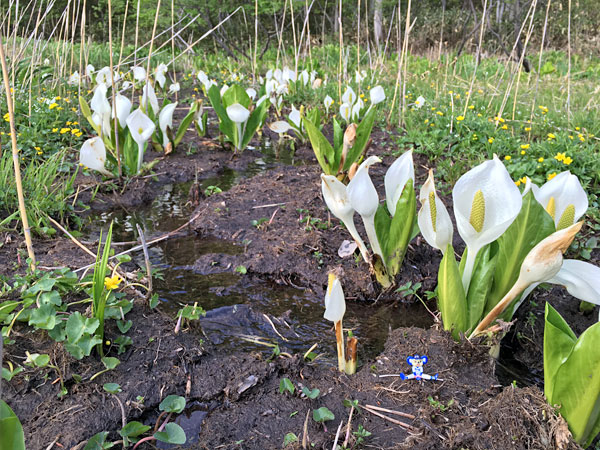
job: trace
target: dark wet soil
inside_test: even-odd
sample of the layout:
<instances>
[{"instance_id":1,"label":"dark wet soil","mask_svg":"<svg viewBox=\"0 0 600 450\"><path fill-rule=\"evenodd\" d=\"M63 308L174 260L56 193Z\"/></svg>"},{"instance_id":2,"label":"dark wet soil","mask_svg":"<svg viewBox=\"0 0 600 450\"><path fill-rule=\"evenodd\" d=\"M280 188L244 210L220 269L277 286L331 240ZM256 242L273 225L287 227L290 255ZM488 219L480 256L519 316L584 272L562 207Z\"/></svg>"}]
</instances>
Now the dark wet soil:
<instances>
[{"instance_id":1,"label":"dark wet soil","mask_svg":"<svg viewBox=\"0 0 600 450\"><path fill-rule=\"evenodd\" d=\"M331 449L340 421L347 422L350 409L343 404L345 399L358 400L362 412L353 414L351 432L361 426L372 434L362 443L368 448L531 449L555 448L566 427L545 403L540 385L543 302L549 300L579 333L595 320L597 314L581 315L576 303L559 288L533 296L519 311L517 324L505 340L504 352L510 351L513 360L506 370L489 356L487 346L454 342L447 333L429 327L432 322L425 311L408 308L418 300L393 291L380 291L361 259L337 257L338 247L349 237L337 219L329 216L320 194L319 170L308 147L301 147L285 165L267 159L255 149L233 158L212 141L203 140L191 155L178 151L155 164L153 175L117 188L106 185L94 196L91 178L79 177L79 199L92 206L92 213L110 215L116 205L127 213L146 206L169 186L188 181L191 194L183 211L170 225L174 228L197 216L180 234L186 239L166 241L160 251L177 256L179 247L212 239L223 244L205 252L191 245L193 259L170 264L168 271L183 270L203 276L222 277L217 295L232 289L232 276L245 280L240 295L248 298L210 310L206 317L175 334L174 308L165 302L153 311L139 298L127 318L134 322L127 334L133 341L116 369L89 381L104 366L95 355L78 362L45 335L17 324L11 336L16 342L5 349L5 360L22 365L26 351L49 354L53 364L59 367L70 394L58 400L57 371L27 369L4 386L3 395L23 422L28 449L61 448L80 448L96 432L109 431L109 439L117 442L123 421L137 420L153 426L157 419L159 402L171 393L186 397L188 408L177 420L186 430L192 449L280 449L288 432L318 449ZM323 297L328 269L342 268L342 281L349 305L349 327L358 322L385 329L374 344L359 333L359 372L351 377L339 373L335 366L334 332L322 323L317 351L325 354L312 363L301 358L307 348L293 345L294 336L302 335L301 328L287 327L291 315L317 306L315 299ZM420 295L435 288L437 269L441 256L418 237L410 245L397 285L421 282ZM62 237L34 243L42 267L81 267L94 261L70 241ZM224 352L223 343L231 337L224 330L237 326L243 331L246 323L260 324L258 331L291 356L270 357L271 350L259 344L244 347L236 337ZM24 248L17 235L3 234L0 271L6 277L25 270ZM281 288L312 298L312 303L267 311L260 310L260 290ZM395 375L411 371L405 358L418 353L430 357L425 372L439 374L441 381L402 381ZM383 189L383 174L394 158L386 156L391 140L385 133L375 134L371 150L385 159L370 172L380 193ZM414 415L414 419L385 414L410 425L411 431L366 411L365 404ZM223 192L208 197L203 193L209 183L218 185L229 172L246 173L223 188ZM184 303L210 304L212 297L198 298L179 292L169 284L170 295ZM324 427L312 420L312 410L325 406L336 416ZM415 155L417 188L425 181L427 163ZM295 395L278 393L281 378L289 378L296 387ZM122 390L116 397L101 389L104 382L120 383ZM320 389L318 398L311 400L300 395L301 386ZM121 333L111 321L105 333L111 342ZM86 244L95 253L97 235L92 233ZM282 302L297 303L295 294L280 295ZM359 448L354 434L350 433L348 448ZM514 375L519 363L534 369ZM402 316L406 322L389 322L389 316ZM517 376L521 382L517 387L508 385ZM233 273L240 265L247 274ZM300 443L291 443L288 448L302 448ZM383 307L370 310L374 302ZM343 428L339 444L346 438ZM108 356L117 356L113 347ZM138 448L154 448L150 443Z\"/></svg>"}]
</instances>

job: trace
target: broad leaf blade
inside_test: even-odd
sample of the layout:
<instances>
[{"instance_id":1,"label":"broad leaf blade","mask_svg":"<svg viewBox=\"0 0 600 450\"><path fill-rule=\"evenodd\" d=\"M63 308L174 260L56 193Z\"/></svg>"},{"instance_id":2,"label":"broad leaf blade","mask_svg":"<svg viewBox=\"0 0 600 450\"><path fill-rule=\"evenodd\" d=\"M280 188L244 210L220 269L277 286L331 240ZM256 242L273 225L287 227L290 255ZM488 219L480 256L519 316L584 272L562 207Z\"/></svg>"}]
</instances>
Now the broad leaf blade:
<instances>
[{"instance_id":1,"label":"broad leaf blade","mask_svg":"<svg viewBox=\"0 0 600 450\"><path fill-rule=\"evenodd\" d=\"M524 197L521 210L517 217L502 236L497 240L499 247L493 285L488 297L484 314L488 313L507 293L517 280L522 262L532 248L543 239L555 231L554 223L551 217L537 201L530 190ZM512 312L512 306L506 310Z\"/></svg>"},{"instance_id":2,"label":"broad leaf blade","mask_svg":"<svg viewBox=\"0 0 600 450\"><path fill-rule=\"evenodd\" d=\"M333 148L329 142L319 129L310 121L306 120L304 124L306 130L314 152L318 162L325 174L330 175L337 175L337 168L334 164L335 157Z\"/></svg>"},{"instance_id":3,"label":"broad leaf blade","mask_svg":"<svg viewBox=\"0 0 600 450\"><path fill-rule=\"evenodd\" d=\"M0 444L2 444L2 448L14 450L25 450L24 435L21 423L18 418L9 406L4 401L0 400Z\"/></svg>"},{"instance_id":4,"label":"broad leaf blade","mask_svg":"<svg viewBox=\"0 0 600 450\"><path fill-rule=\"evenodd\" d=\"M241 145L241 150L245 149L256 132L264 123L268 110L269 102L263 101L260 106L257 107L252 111L246 124L243 139Z\"/></svg>"},{"instance_id":5,"label":"broad leaf blade","mask_svg":"<svg viewBox=\"0 0 600 450\"><path fill-rule=\"evenodd\" d=\"M438 275L438 286L437 288L440 313L441 311L444 329L451 330L454 339L458 340L460 336L459 333L466 331L467 319L467 301L462 284L462 280L457 263L454 256L454 250L451 244L448 244L444 255L440 264Z\"/></svg>"},{"instance_id":6,"label":"broad leaf blade","mask_svg":"<svg viewBox=\"0 0 600 450\"><path fill-rule=\"evenodd\" d=\"M228 137L231 142L233 142L234 137L237 132L235 125L229 118L226 111L221 99L220 92L217 86L213 84L208 92L208 96L211 104L220 121L219 129L224 135Z\"/></svg>"},{"instance_id":7,"label":"broad leaf blade","mask_svg":"<svg viewBox=\"0 0 600 450\"><path fill-rule=\"evenodd\" d=\"M176 134L173 140L174 148L178 145L184 137L185 133L190 125L194 120L195 116L199 103L195 102L190 109L188 113L181 122L178 129Z\"/></svg>"},{"instance_id":8,"label":"broad leaf blade","mask_svg":"<svg viewBox=\"0 0 600 450\"><path fill-rule=\"evenodd\" d=\"M348 152L348 154L344 164L343 170L345 171L349 170L350 166L361 156L369 140L375 119L376 112L376 108L371 108L358 126L356 132L356 136L354 145Z\"/></svg>"},{"instance_id":9,"label":"broad leaf blade","mask_svg":"<svg viewBox=\"0 0 600 450\"><path fill-rule=\"evenodd\" d=\"M597 344L600 340L600 323L596 323L587 329L578 339L565 363L561 365L556 373L552 395L553 403L561 405L560 413L567 420L574 439L585 447L589 446L594 438L600 431L600 348Z\"/></svg>"},{"instance_id":10,"label":"broad leaf blade","mask_svg":"<svg viewBox=\"0 0 600 450\"><path fill-rule=\"evenodd\" d=\"M251 99L243 88L239 85L231 85L225 92L222 98L222 102L225 109L226 108L236 103L239 103L247 109L249 109L251 104Z\"/></svg>"}]
</instances>

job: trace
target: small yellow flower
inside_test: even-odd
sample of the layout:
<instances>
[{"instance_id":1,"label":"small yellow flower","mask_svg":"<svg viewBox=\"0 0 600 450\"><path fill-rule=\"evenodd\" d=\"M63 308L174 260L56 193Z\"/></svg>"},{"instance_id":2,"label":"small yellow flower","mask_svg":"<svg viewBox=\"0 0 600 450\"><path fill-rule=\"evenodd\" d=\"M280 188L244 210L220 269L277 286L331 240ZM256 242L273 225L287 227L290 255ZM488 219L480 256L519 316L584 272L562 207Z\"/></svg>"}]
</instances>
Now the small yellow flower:
<instances>
[{"instance_id":1,"label":"small yellow flower","mask_svg":"<svg viewBox=\"0 0 600 450\"><path fill-rule=\"evenodd\" d=\"M431 123L430 126L430 127L434 127L435 125L435 123Z\"/></svg>"},{"instance_id":2,"label":"small yellow flower","mask_svg":"<svg viewBox=\"0 0 600 450\"><path fill-rule=\"evenodd\" d=\"M494 138L492 137L491 136L488 140L488 141L491 145L494 141Z\"/></svg>"},{"instance_id":3,"label":"small yellow flower","mask_svg":"<svg viewBox=\"0 0 600 450\"><path fill-rule=\"evenodd\" d=\"M456 94L455 97L456 99L460 99L461 95L460 94Z\"/></svg>"},{"instance_id":4,"label":"small yellow flower","mask_svg":"<svg viewBox=\"0 0 600 450\"><path fill-rule=\"evenodd\" d=\"M578 131L580 130L580 127L576 126L578 127L575 127L575 130Z\"/></svg>"},{"instance_id":5,"label":"small yellow flower","mask_svg":"<svg viewBox=\"0 0 600 450\"><path fill-rule=\"evenodd\" d=\"M51 110L59 106L58 105L57 103L52 103L49 105L49 109Z\"/></svg>"},{"instance_id":6,"label":"small yellow flower","mask_svg":"<svg viewBox=\"0 0 600 450\"><path fill-rule=\"evenodd\" d=\"M457 118L457 122L458 120L459 122L464 120L464 116L460 115L462 116L458 116Z\"/></svg>"},{"instance_id":7,"label":"small yellow flower","mask_svg":"<svg viewBox=\"0 0 600 450\"><path fill-rule=\"evenodd\" d=\"M104 285L107 290L113 290L117 288L122 280L119 276L119 275L115 274L114 276L110 277L105 277Z\"/></svg>"},{"instance_id":8,"label":"small yellow flower","mask_svg":"<svg viewBox=\"0 0 600 450\"><path fill-rule=\"evenodd\" d=\"M58 132L60 130L57 128L53 128L52 131L54 133Z\"/></svg>"},{"instance_id":9,"label":"small yellow flower","mask_svg":"<svg viewBox=\"0 0 600 450\"><path fill-rule=\"evenodd\" d=\"M583 142L585 141L585 137L580 133L579 135L578 133L578 137L582 143Z\"/></svg>"},{"instance_id":10,"label":"small yellow flower","mask_svg":"<svg viewBox=\"0 0 600 450\"><path fill-rule=\"evenodd\" d=\"M531 127L526 127L523 129L527 132L531 131Z\"/></svg>"},{"instance_id":11,"label":"small yellow flower","mask_svg":"<svg viewBox=\"0 0 600 450\"><path fill-rule=\"evenodd\" d=\"M538 158L538 162L541 163L545 162L544 161L544 159L545 158L542 157Z\"/></svg>"},{"instance_id":12,"label":"small yellow flower","mask_svg":"<svg viewBox=\"0 0 600 450\"><path fill-rule=\"evenodd\" d=\"M520 180L524 185L527 181L527 177L525 176L524 175L521 179L520 177Z\"/></svg>"},{"instance_id":13,"label":"small yellow flower","mask_svg":"<svg viewBox=\"0 0 600 450\"><path fill-rule=\"evenodd\" d=\"M61 128L60 130L60 134L64 134L70 131L70 128Z\"/></svg>"},{"instance_id":14,"label":"small yellow flower","mask_svg":"<svg viewBox=\"0 0 600 450\"><path fill-rule=\"evenodd\" d=\"M559 152L553 157L558 161L563 161L565 158L565 153L561 153Z\"/></svg>"},{"instance_id":15,"label":"small yellow flower","mask_svg":"<svg viewBox=\"0 0 600 450\"><path fill-rule=\"evenodd\" d=\"M555 172L548 174L547 179L550 180L551 180L558 174Z\"/></svg>"},{"instance_id":16,"label":"small yellow flower","mask_svg":"<svg viewBox=\"0 0 600 450\"><path fill-rule=\"evenodd\" d=\"M71 129L71 134L76 135L81 132L80 131L79 129L78 129Z\"/></svg>"},{"instance_id":17,"label":"small yellow flower","mask_svg":"<svg viewBox=\"0 0 600 450\"><path fill-rule=\"evenodd\" d=\"M452 95L453 93L453 91L451 90L447 92L449 93L447 94Z\"/></svg>"},{"instance_id":18,"label":"small yellow flower","mask_svg":"<svg viewBox=\"0 0 600 450\"><path fill-rule=\"evenodd\" d=\"M445 114L443 112L439 111L437 111L436 114L440 116L442 116Z\"/></svg>"},{"instance_id":19,"label":"small yellow flower","mask_svg":"<svg viewBox=\"0 0 600 450\"><path fill-rule=\"evenodd\" d=\"M56 102L57 101L62 99L60 98L62 97L59 96L55 97Z\"/></svg>"},{"instance_id":20,"label":"small yellow flower","mask_svg":"<svg viewBox=\"0 0 600 450\"><path fill-rule=\"evenodd\" d=\"M361 93L360 96L360 98L364 98L365 97L364 93Z\"/></svg>"},{"instance_id":21,"label":"small yellow flower","mask_svg":"<svg viewBox=\"0 0 600 450\"><path fill-rule=\"evenodd\" d=\"M473 110L474 109L474 105L470 105L469 104L468 109Z\"/></svg>"},{"instance_id":22,"label":"small yellow flower","mask_svg":"<svg viewBox=\"0 0 600 450\"><path fill-rule=\"evenodd\" d=\"M477 93L478 92L480 94L484 93L483 92L483 90L482 89L478 89Z\"/></svg>"},{"instance_id":23,"label":"small yellow flower","mask_svg":"<svg viewBox=\"0 0 600 450\"><path fill-rule=\"evenodd\" d=\"M72 122L72 124L73 126L78 125L80 124L76 121L74 122Z\"/></svg>"},{"instance_id":24,"label":"small yellow flower","mask_svg":"<svg viewBox=\"0 0 600 450\"><path fill-rule=\"evenodd\" d=\"M503 158L507 161L510 161L511 160L511 156L509 155L507 155Z\"/></svg>"},{"instance_id":25,"label":"small yellow flower","mask_svg":"<svg viewBox=\"0 0 600 450\"><path fill-rule=\"evenodd\" d=\"M77 108L73 107L71 109L72 112L77 112Z\"/></svg>"},{"instance_id":26,"label":"small yellow flower","mask_svg":"<svg viewBox=\"0 0 600 450\"><path fill-rule=\"evenodd\" d=\"M3 117L6 122L9 122L10 120L10 116L8 112L3 116Z\"/></svg>"},{"instance_id":27,"label":"small yellow flower","mask_svg":"<svg viewBox=\"0 0 600 450\"><path fill-rule=\"evenodd\" d=\"M539 104L539 109L540 109L542 114L546 114L548 112L548 108L544 106L540 105Z\"/></svg>"},{"instance_id":28,"label":"small yellow flower","mask_svg":"<svg viewBox=\"0 0 600 450\"><path fill-rule=\"evenodd\" d=\"M520 186L521 182L520 180L517 180L514 182L516 186Z\"/></svg>"},{"instance_id":29,"label":"small yellow flower","mask_svg":"<svg viewBox=\"0 0 600 450\"><path fill-rule=\"evenodd\" d=\"M530 144L522 144L521 147L521 149L525 150L529 148L530 146Z\"/></svg>"},{"instance_id":30,"label":"small yellow flower","mask_svg":"<svg viewBox=\"0 0 600 450\"><path fill-rule=\"evenodd\" d=\"M67 121L66 124L68 126L72 125L72 122L71 121Z\"/></svg>"},{"instance_id":31,"label":"small yellow flower","mask_svg":"<svg viewBox=\"0 0 600 450\"><path fill-rule=\"evenodd\" d=\"M427 124L429 123L429 119L425 119L424 123Z\"/></svg>"},{"instance_id":32,"label":"small yellow flower","mask_svg":"<svg viewBox=\"0 0 600 450\"><path fill-rule=\"evenodd\" d=\"M551 140L556 138L556 136L552 133L548 133L547 136L548 136L548 140Z\"/></svg>"},{"instance_id":33,"label":"small yellow flower","mask_svg":"<svg viewBox=\"0 0 600 450\"><path fill-rule=\"evenodd\" d=\"M570 137L568 138L572 140L575 138L571 135L567 136Z\"/></svg>"},{"instance_id":34,"label":"small yellow flower","mask_svg":"<svg viewBox=\"0 0 600 450\"><path fill-rule=\"evenodd\" d=\"M508 127L505 123L501 128L501 129L506 130L508 129Z\"/></svg>"},{"instance_id":35,"label":"small yellow flower","mask_svg":"<svg viewBox=\"0 0 600 450\"><path fill-rule=\"evenodd\" d=\"M35 150L39 152L41 151L41 148L38 146L34 147L34 151Z\"/></svg>"},{"instance_id":36,"label":"small yellow flower","mask_svg":"<svg viewBox=\"0 0 600 450\"><path fill-rule=\"evenodd\" d=\"M527 154L526 153L526 151L525 150L521 150L520 154L523 155Z\"/></svg>"},{"instance_id":37,"label":"small yellow flower","mask_svg":"<svg viewBox=\"0 0 600 450\"><path fill-rule=\"evenodd\" d=\"M76 137L81 137L82 136L82 132L80 132L76 134Z\"/></svg>"},{"instance_id":38,"label":"small yellow flower","mask_svg":"<svg viewBox=\"0 0 600 450\"><path fill-rule=\"evenodd\" d=\"M482 117L482 115L483 114L479 113L478 112L477 117Z\"/></svg>"},{"instance_id":39,"label":"small yellow flower","mask_svg":"<svg viewBox=\"0 0 600 450\"><path fill-rule=\"evenodd\" d=\"M567 157L563 159L563 164L568 165L570 165L573 161L574 160L570 157Z\"/></svg>"}]
</instances>

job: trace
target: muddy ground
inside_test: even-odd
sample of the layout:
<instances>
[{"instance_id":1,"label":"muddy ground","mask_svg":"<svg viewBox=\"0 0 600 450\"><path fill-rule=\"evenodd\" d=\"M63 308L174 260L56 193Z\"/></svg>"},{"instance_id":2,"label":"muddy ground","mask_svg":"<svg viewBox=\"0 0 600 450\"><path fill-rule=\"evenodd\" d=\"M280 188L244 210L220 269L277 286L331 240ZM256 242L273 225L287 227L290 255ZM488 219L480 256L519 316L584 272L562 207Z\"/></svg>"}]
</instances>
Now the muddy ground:
<instances>
[{"instance_id":1,"label":"muddy ground","mask_svg":"<svg viewBox=\"0 0 600 450\"><path fill-rule=\"evenodd\" d=\"M285 434L292 433L320 449L331 449L339 422L348 420L350 409L343 406L344 399L358 400L360 405L373 405L414 415L414 419L383 413L410 426L410 430L368 412L365 408L353 415L352 432L360 425L372 434L364 439L365 448L537 449L554 448L566 439L563 448L578 448L566 438L565 426L545 403L540 386L542 361L543 301L550 301L579 333L596 320L596 312L586 315L578 312L577 303L559 288L532 295L519 311L517 324L505 339L503 351L534 371L518 374L518 363L502 368L488 355L488 346L454 342L448 334L437 329L399 328L390 333L383 351L375 359L361 360L358 373L350 377L339 373L328 360L305 361L300 354L269 359L268 352L223 352L205 339L201 324L193 324L175 335L175 319L160 308L152 311L143 299L136 299L133 311L126 317L134 322L128 334L134 342L120 358L120 366L90 382L89 378L104 367L96 356L77 361L46 336L17 324L12 335L16 343L6 348L5 360L22 364L26 351L50 354L53 364L59 367L70 394L58 400L57 372L27 369L4 386L3 395L23 422L28 449L81 448L94 433L108 430L110 440L117 441L124 421L136 420L153 425L158 417L158 404L167 394L185 395L189 409L176 420L187 429L192 449L282 449ZM320 193L319 172L309 147L300 146L291 164L275 164L273 169L239 180L232 189L206 198L193 182L190 191L190 224L182 232L190 236L220 238L242 246L246 251L215 261L229 270L242 264L251 276L324 295L328 269L342 268L342 282L348 300L360 303L417 301L392 291L384 292L373 282L365 263L352 257L341 260L336 252L348 235L335 218L329 217ZM234 158L211 140L203 140L189 156L183 150L162 159L153 168L155 175L136 179L124 187L104 186L92 200L92 177L79 177L79 198L97 212L116 208L133 209L152 200L165 184L199 180L219 174L226 166L240 172L251 167L262 153L251 149ZM434 289L440 255L418 237L411 243L397 284L422 282L421 293ZM42 267L80 267L94 261L63 236L34 242ZM24 271L23 246L17 234L3 234L3 250L0 254L0 273L7 276ZM425 353L430 359L425 372L438 373L442 381L402 381L397 377L379 377L409 372L406 356ZM380 193L383 189L383 174L394 158L386 155L394 140L385 133L375 134L371 152L383 156L383 163L372 168L371 175ZM304 427L306 414L324 405L336 416L324 427L309 418ZM425 181L428 162L415 155L417 189ZM214 269L215 259L198 258L192 269L200 273ZM285 377L296 385L296 394L279 394L280 380ZM104 382L120 383L122 390L117 399L101 389ZM318 398L311 400L299 395L300 386L321 390ZM120 334L114 323L107 324L107 339L112 340ZM348 448L359 448L354 435L350 434ZM97 243L83 240L95 252ZM288 448L302 448L300 443L291 443ZM83 293L68 300L75 301L85 297ZM333 339L327 353L335 353ZM116 348L111 348L108 356L116 356ZM451 199L445 195L444 202L450 207ZM151 442L138 448L154 448ZM517 387L509 383L518 378Z\"/></svg>"}]
</instances>

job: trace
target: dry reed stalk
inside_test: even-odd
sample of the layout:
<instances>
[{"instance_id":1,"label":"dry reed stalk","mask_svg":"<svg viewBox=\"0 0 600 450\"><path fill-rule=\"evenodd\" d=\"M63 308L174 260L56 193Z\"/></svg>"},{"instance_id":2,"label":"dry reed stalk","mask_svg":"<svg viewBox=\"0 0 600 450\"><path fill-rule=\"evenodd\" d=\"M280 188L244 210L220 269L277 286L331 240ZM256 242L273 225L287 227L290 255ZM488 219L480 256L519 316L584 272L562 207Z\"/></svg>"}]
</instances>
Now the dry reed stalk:
<instances>
[{"instance_id":1,"label":"dry reed stalk","mask_svg":"<svg viewBox=\"0 0 600 450\"><path fill-rule=\"evenodd\" d=\"M3 38L0 38L0 61L2 68L2 72L6 97L7 106L9 115L9 121L12 151L12 155L19 207L28 254L30 261L30 269L35 269L36 261L31 238L31 232L28 221L24 199L21 175L20 171L19 152L17 145L17 135L15 127L13 102L6 61L4 50Z\"/></svg>"},{"instance_id":2,"label":"dry reed stalk","mask_svg":"<svg viewBox=\"0 0 600 450\"><path fill-rule=\"evenodd\" d=\"M253 81L255 84L256 80L256 74L257 58L258 36L258 0L255 0L255 7L254 36L254 42L253 63L253 67L252 71L253 75Z\"/></svg>"},{"instance_id":3,"label":"dry reed stalk","mask_svg":"<svg viewBox=\"0 0 600 450\"><path fill-rule=\"evenodd\" d=\"M285 24L285 20L287 8L287 0L284 0L284 5L283 10L282 21L279 33L278 40L278 46L276 60L276 67L279 67L279 61L281 50L283 38L283 32ZM285 57L285 51L284 53L284 59Z\"/></svg>"},{"instance_id":4,"label":"dry reed stalk","mask_svg":"<svg viewBox=\"0 0 600 450\"><path fill-rule=\"evenodd\" d=\"M465 105L462 116L466 116L466 114L469 103L475 80L476 76L477 69L479 64L482 44L483 37L483 33L485 28L485 20L487 13L487 9L488 1L484 0L484 6L482 14L478 45L477 49L475 65L467 93L467 97L465 101Z\"/></svg>"},{"instance_id":5,"label":"dry reed stalk","mask_svg":"<svg viewBox=\"0 0 600 450\"><path fill-rule=\"evenodd\" d=\"M338 78L338 93L339 97L338 98L341 103L342 95L342 62L343 42L342 19L342 0L339 0L338 18L339 36L339 55Z\"/></svg>"},{"instance_id":6,"label":"dry reed stalk","mask_svg":"<svg viewBox=\"0 0 600 450\"><path fill-rule=\"evenodd\" d=\"M568 60L567 83L567 98L566 102L567 112L567 120L570 125L571 118L570 103L571 91L571 20L572 4L571 0L568 0L568 31L567 35L568 43Z\"/></svg>"},{"instance_id":7,"label":"dry reed stalk","mask_svg":"<svg viewBox=\"0 0 600 450\"><path fill-rule=\"evenodd\" d=\"M530 121L533 121L533 115L538 92L541 68L542 64L542 60L544 45L547 29L550 5L551 5L551 0L548 0L546 10L543 30L542 35L542 39L540 45L540 49L538 61L538 68L536 76L536 84L534 96L532 100L530 115ZM531 129L528 133L529 139L531 136Z\"/></svg>"},{"instance_id":8,"label":"dry reed stalk","mask_svg":"<svg viewBox=\"0 0 600 450\"><path fill-rule=\"evenodd\" d=\"M113 50L112 31L112 4L111 0L108 0L108 16L109 38L109 56L110 74L111 86L112 108L116 109L116 86L114 74ZM115 148L117 159L119 177L123 176L122 175L121 150L119 145L118 122L117 114L115 113L113 118L113 122L115 138Z\"/></svg>"},{"instance_id":9,"label":"dry reed stalk","mask_svg":"<svg viewBox=\"0 0 600 450\"><path fill-rule=\"evenodd\" d=\"M389 129L391 126L391 118L397 99L402 67L401 46L401 0L398 0L398 15L397 38L398 62L398 69L397 73L392 101L388 115L386 119L387 128Z\"/></svg>"},{"instance_id":10,"label":"dry reed stalk","mask_svg":"<svg viewBox=\"0 0 600 450\"><path fill-rule=\"evenodd\" d=\"M407 77L408 55L408 46L410 31L412 27L410 22L411 18L411 5L412 1L408 0L407 12L405 28L405 33L403 45L403 55L404 65L402 81L402 86L401 105L399 119L399 126L403 126L404 122L404 115L406 104L406 85Z\"/></svg>"}]
</instances>

